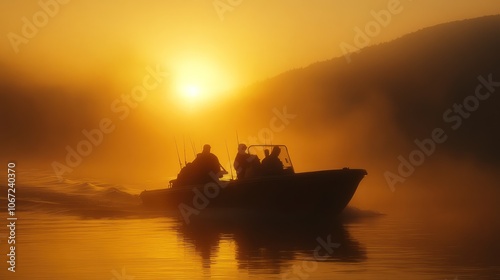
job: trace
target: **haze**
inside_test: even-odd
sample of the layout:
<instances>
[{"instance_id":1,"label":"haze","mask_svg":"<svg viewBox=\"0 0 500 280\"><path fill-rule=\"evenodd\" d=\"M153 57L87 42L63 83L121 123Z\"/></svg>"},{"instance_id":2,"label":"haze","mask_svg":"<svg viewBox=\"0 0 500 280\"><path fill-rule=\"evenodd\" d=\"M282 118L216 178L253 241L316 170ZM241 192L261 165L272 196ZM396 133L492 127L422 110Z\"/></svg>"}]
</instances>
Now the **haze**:
<instances>
[{"instance_id":1,"label":"haze","mask_svg":"<svg viewBox=\"0 0 500 280\"><path fill-rule=\"evenodd\" d=\"M368 168L377 164L372 151L360 149L367 138L372 139L380 122L393 134L394 147L400 147L399 140L406 137L393 125L391 102L381 97L374 97L347 118L334 121L332 134L323 138L302 129L314 127L319 131L325 130L325 114L310 114L322 105L320 101L311 102L309 94L311 88L304 88L301 95L288 95L287 99L276 100L270 96L286 96L286 92L274 93L271 86L264 91L269 98L259 96L253 85L293 69L305 67L313 63L340 57L346 67L350 66L348 57L344 57L343 44L362 48L383 43L436 24L500 13L500 5L494 0L472 4L468 1L165 1L52 1L26 2L4 1L0 4L0 33L5 35L0 44L2 103L2 157L33 162L43 168L52 169L54 162L65 163L69 147L75 149L86 136L96 129L104 130L102 141L66 175L82 173L127 181L166 180L178 172L177 144L181 161L190 161L203 143L210 143L227 167L226 142L229 149L229 158L234 155L238 132L239 141L268 141L264 132L270 127L270 121L288 112L291 117L274 124L287 126L283 132L275 133L273 141L290 145L292 157L299 170L327 169L347 166ZM389 15L367 38L362 46L356 44L357 28L363 30L376 21L375 15ZM149 89L137 100L130 100L135 88L141 85ZM348 107L337 106L321 112L335 112L339 118ZM317 158L324 146L335 151L324 158ZM366 121L372 113L379 117L371 122ZM50 12L49 17L39 14L44 8ZM387 158L393 163L399 150ZM291 92L297 88L283 87ZM305 141L311 148L303 149Z\"/></svg>"},{"instance_id":2,"label":"haze","mask_svg":"<svg viewBox=\"0 0 500 280\"><path fill-rule=\"evenodd\" d=\"M2 61L28 75L31 81L35 79L56 84L79 81L103 72L116 79L145 63L160 64L167 68L182 81L199 82L209 90L222 90L249 84L278 74L284 71L342 55L340 44L344 42L353 44L356 26L362 29L374 18L370 11L378 12L392 5L401 13L393 15L388 25L369 41L371 45L387 41L422 28L440 23L498 13L500 9L497 1L491 0L472 4L468 1L373 1L369 0L355 1L242 1L98 1L60 1L69 3L58 5L60 9L38 31L34 37L14 48L9 39L2 40L0 47ZM2 21L0 32L6 35L11 32L21 34L23 16L33 22L33 16L42 9L38 1L4 1L0 4ZM198 76L201 70L205 75L211 71L212 86ZM47 0L42 3L53 3Z\"/></svg>"}]
</instances>

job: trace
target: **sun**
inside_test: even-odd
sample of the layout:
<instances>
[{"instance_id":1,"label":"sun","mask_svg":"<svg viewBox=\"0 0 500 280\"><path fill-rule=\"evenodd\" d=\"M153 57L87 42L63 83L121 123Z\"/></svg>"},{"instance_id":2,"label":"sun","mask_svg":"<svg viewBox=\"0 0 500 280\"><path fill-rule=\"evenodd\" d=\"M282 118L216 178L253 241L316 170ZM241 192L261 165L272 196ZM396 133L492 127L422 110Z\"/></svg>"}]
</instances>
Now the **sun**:
<instances>
[{"instance_id":1,"label":"sun","mask_svg":"<svg viewBox=\"0 0 500 280\"><path fill-rule=\"evenodd\" d=\"M221 100L226 92L233 86L232 82L228 75L223 72L219 63L215 61L199 56L192 55L177 58L173 66L172 65L174 89L178 102L190 108L211 105Z\"/></svg>"},{"instance_id":2,"label":"sun","mask_svg":"<svg viewBox=\"0 0 500 280\"><path fill-rule=\"evenodd\" d=\"M177 85L176 93L178 102L182 103L185 106L192 108L200 105L203 101L209 97L210 93L211 92L207 92L206 87L199 81L187 81L181 82Z\"/></svg>"},{"instance_id":3,"label":"sun","mask_svg":"<svg viewBox=\"0 0 500 280\"><path fill-rule=\"evenodd\" d=\"M193 101L200 98L200 95L201 91L200 87L194 84L187 84L181 89L181 93L184 99L185 99L192 102Z\"/></svg>"}]
</instances>

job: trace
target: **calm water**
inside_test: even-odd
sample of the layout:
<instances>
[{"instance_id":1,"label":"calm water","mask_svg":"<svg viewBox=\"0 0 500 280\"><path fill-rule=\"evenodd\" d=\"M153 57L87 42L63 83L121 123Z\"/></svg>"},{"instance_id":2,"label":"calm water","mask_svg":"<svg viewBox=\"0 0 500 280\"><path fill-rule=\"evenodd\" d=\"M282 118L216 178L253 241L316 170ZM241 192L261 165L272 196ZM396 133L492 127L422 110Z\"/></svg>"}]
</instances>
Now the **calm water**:
<instances>
[{"instance_id":1,"label":"calm water","mask_svg":"<svg viewBox=\"0 0 500 280\"><path fill-rule=\"evenodd\" d=\"M340 220L291 222L252 222L237 218L193 223L187 225L175 218L162 213L148 212L141 208L136 195L138 191L131 187L107 184L82 179L59 183L47 174L29 174L17 186L18 207L16 229L16 273L7 271L7 230L0 230L0 247L4 260L1 265L0 279L208 279L446 279L500 279L499 243L495 225L479 234L460 226L444 229L428 223L420 216L409 216L397 211L380 215L374 211L349 208ZM2 210L5 225L7 214L4 206ZM5 205L4 194L1 205Z\"/></svg>"}]
</instances>

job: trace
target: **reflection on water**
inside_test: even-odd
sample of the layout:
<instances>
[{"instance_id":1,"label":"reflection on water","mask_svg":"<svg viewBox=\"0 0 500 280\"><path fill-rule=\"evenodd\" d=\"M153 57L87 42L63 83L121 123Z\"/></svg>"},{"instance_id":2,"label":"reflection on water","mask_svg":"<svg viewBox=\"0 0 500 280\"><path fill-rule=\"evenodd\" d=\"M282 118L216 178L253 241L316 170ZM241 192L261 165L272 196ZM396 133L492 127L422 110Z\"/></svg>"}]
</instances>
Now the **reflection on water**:
<instances>
[{"instance_id":1,"label":"reflection on water","mask_svg":"<svg viewBox=\"0 0 500 280\"><path fill-rule=\"evenodd\" d=\"M474 239L467 243L455 242L456 235L445 235L450 241L443 241L438 234L421 225L418 221L390 215L343 221L307 221L296 223L279 221L259 222L245 222L241 220L213 220L186 225L179 220L169 217L132 217L86 218L50 213L21 212L19 216L18 243L18 265L16 275L8 274L5 266L0 272L0 279L204 279L416 279L466 279L500 279L500 267L498 263L498 239L478 240ZM4 242L0 247L2 253L7 250ZM318 259L317 255L329 257L325 259ZM339 244L334 247L323 244ZM119 276L125 274L135 278ZM333 249L329 255L328 248Z\"/></svg>"},{"instance_id":2,"label":"reflection on water","mask_svg":"<svg viewBox=\"0 0 500 280\"><path fill-rule=\"evenodd\" d=\"M177 229L185 242L191 243L202 258L205 267L209 267L219 247L221 240L232 240L235 245L235 254L234 258L237 263L238 269L246 270L250 273L256 273L263 272L277 274L283 273L283 269L288 269L291 262L297 259L329 261L338 262L361 262L366 260L366 253L362 245L353 239L340 221L326 221L322 220L308 221L281 221L249 222L235 220L227 221L214 220L210 221L193 223L189 225L182 223L178 225Z\"/></svg>"}]
</instances>

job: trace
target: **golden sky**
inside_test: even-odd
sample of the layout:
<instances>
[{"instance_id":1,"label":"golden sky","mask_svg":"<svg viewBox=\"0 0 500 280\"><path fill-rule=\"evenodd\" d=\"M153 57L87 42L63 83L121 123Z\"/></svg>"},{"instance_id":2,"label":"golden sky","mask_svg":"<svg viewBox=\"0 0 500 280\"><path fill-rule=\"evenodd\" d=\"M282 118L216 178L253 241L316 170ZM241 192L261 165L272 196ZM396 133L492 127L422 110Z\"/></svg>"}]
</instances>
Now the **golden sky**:
<instances>
[{"instance_id":1,"label":"golden sky","mask_svg":"<svg viewBox=\"0 0 500 280\"><path fill-rule=\"evenodd\" d=\"M422 28L451 21L500 13L499 0L468 1L370 0L317 0L313 1L283 0L174 0L121 1L73 0L39 0L35 1L0 1L0 8L0 65L3 76L0 83L8 86L14 79L17 86L32 87L25 92L37 94L38 101L29 102L21 98L22 104L34 105L36 109L26 106L25 111L18 111L17 139L11 143L24 143L41 135L57 150L50 159L43 162L48 167L52 161L63 162L67 146L74 147L83 139L82 131L98 128L102 120L109 122L110 133L102 147L97 147L89 158L101 160L105 165L111 158L116 163L127 164L132 171L139 156L164 162L155 164L164 170L167 160L170 167L169 175L175 174L177 165L173 134L184 147L185 135L191 135L199 148L204 143L211 143L218 154L225 150L224 141L234 138L237 127L242 140L258 133L260 128L266 127L275 114L270 110L256 113L261 120L248 120L243 124L234 124L230 117L223 120L207 106L204 112L197 111L197 116L186 114L182 109L191 109L210 100L221 101L220 92L252 84L295 68L305 67L313 63L343 56L342 46L362 47L389 41ZM137 109L120 98L133 94L135 85L156 85L149 69L160 67L168 74L167 82L154 89L165 94L151 96ZM31 155L36 156L33 151L47 151L43 143L29 151ZM60 94L75 94L75 100L59 99ZM359 30L366 34L363 45L359 43ZM18 95L25 89L17 89L7 94ZM172 101L179 97L186 108ZM274 104L275 108L283 109L286 104ZM247 102L241 97L234 104ZM292 135L283 134L283 138L292 139ZM51 93L55 99L46 99ZM49 87L37 87L40 83ZM97 102L96 97L106 99Z\"/></svg>"},{"instance_id":2,"label":"golden sky","mask_svg":"<svg viewBox=\"0 0 500 280\"><path fill-rule=\"evenodd\" d=\"M342 55L340 46L342 42L353 45L357 27L364 29L374 18L374 12L389 11L391 6L396 13L370 38L370 45L388 41L421 28L450 21L500 13L500 3L496 0L469 1L367 0L350 1L332 0L299 1L295 0L206 0L202 1L186 0L108 1L86 0L41 0L37 1L1 1L0 6L0 33L4 35L0 45L0 61L29 73L31 78L60 82L83 79L105 69L118 76L136 66L143 69L144 65L162 64L178 77L178 86L193 94L200 90L223 90L247 84L274 76L284 71ZM26 27L26 20L35 26L35 30Z\"/></svg>"}]
</instances>

